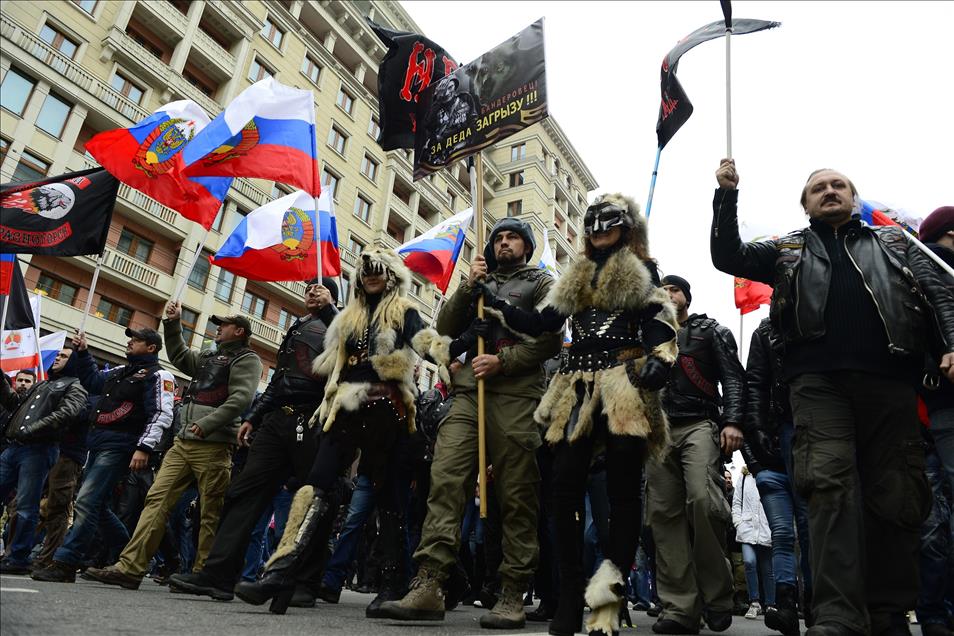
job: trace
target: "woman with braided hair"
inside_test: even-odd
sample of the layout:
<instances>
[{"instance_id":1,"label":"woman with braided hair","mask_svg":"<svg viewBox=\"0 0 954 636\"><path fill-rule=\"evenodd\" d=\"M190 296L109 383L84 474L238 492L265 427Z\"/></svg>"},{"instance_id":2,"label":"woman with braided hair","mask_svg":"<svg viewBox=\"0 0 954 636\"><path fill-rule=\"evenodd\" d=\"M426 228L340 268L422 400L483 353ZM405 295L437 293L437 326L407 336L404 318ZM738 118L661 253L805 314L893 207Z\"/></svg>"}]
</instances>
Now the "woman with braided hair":
<instances>
[{"instance_id":1,"label":"woman with braided hair","mask_svg":"<svg viewBox=\"0 0 954 636\"><path fill-rule=\"evenodd\" d=\"M676 317L667 293L659 288L655 264L649 257L647 228L633 199L619 194L599 196L584 215L586 241L583 257L573 262L551 290L543 309L528 313L486 293L487 314L501 320L512 332L531 337L562 330L568 318L572 323L573 341L534 416L546 429L546 440L554 447L553 504L560 575L559 601L548 632L556 636L572 635L581 629L585 601L592 611L587 627L591 635L617 633L623 600L623 572L628 572L634 559L640 533L641 498L640 485L647 454L665 449L669 428L658 397L676 357ZM585 488L592 457L601 450L605 451L610 515L609 545L603 547L607 557L585 587L582 554Z\"/></svg>"}]
</instances>

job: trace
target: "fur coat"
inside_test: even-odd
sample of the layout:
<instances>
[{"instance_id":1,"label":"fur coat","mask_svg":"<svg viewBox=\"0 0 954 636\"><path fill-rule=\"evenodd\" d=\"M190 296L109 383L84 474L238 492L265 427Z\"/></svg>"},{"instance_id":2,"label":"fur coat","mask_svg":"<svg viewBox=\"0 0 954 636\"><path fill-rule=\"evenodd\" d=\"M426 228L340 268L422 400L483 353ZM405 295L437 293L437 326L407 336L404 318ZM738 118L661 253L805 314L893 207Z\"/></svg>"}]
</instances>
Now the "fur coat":
<instances>
[{"instance_id":1,"label":"fur coat","mask_svg":"<svg viewBox=\"0 0 954 636\"><path fill-rule=\"evenodd\" d=\"M386 269L387 286L372 318L373 355L368 359L382 382L396 382L406 410L409 430L414 432L417 390L414 374L418 356L428 357L440 366L440 371L446 376L446 366L449 362L450 338L438 334L433 328L423 328L414 335L409 346L397 346L399 334L404 331L406 313L414 306L405 296L411 280L410 273L395 252L378 248L369 248L362 253L352 280L359 281L362 267L369 261ZM314 360L313 373L327 378L323 400L311 423L320 422L324 431L330 430L340 410L355 411L367 401L370 383L341 381L340 377L347 358L347 343L349 338L360 339L366 333L368 305L362 287L356 283L355 295L344 309L334 319L326 332L324 352Z\"/></svg>"},{"instance_id":2,"label":"fur coat","mask_svg":"<svg viewBox=\"0 0 954 636\"><path fill-rule=\"evenodd\" d=\"M534 415L537 422L546 427L546 440L553 445L563 439L566 426L577 403L576 382L582 379L588 388L580 404L577 423L568 440L572 442L591 433L597 407L607 417L609 431L616 435L631 435L646 438L652 453L660 454L668 443L668 421L662 409L659 392L636 387L630 382L625 365L618 365L608 369L592 372L577 371L561 372L554 376ZM649 271L639 258L626 248L611 255L592 284L597 264L589 259L577 259L551 290L546 303L568 317L591 306L607 311L621 310L639 312L651 304L659 304L662 308L654 318L672 328L672 339L656 346L648 353L669 364L674 364L677 355L676 334L678 327L675 311L666 292L654 286ZM646 355L635 360L635 369L637 373L645 363Z\"/></svg>"}]
</instances>

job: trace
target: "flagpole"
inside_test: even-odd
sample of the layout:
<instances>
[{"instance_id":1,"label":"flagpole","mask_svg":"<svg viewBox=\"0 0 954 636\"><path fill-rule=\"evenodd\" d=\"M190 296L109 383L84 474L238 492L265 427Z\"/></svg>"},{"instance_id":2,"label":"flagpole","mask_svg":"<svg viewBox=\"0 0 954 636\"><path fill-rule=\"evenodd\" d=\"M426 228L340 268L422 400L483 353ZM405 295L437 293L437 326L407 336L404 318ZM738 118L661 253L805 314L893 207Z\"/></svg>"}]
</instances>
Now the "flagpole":
<instances>
[{"instance_id":1,"label":"flagpole","mask_svg":"<svg viewBox=\"0 0 954 636\"><path fill-rule=\"evenodd\" d=\"M98 258L93 272L87 299L85 304L84 311L78 330L79 335L84 333L86 321L90 312L92 302L100 271L105 259L106 251L105 246Z\"/></svg>"},{"instance_id":2,"label":"flagpole","mask_svg":"<svg viewBox=\"0 0 954 636\"><path fill-rule=\"evenodd\" d=\"M946 273L952 277L954 277L954 269L943 260L929 248L925 245L917 238L906 231L902 231L907 237L911 241L927 256L936 264L943 269Z\"/></svg>"},{"instance_id":3,"label":"flagpole","mask_svg":"<svg viewBox=\"0 0 954 636\"><path fill-rule=\"evenodd\" d=\"M645 216L648 221L650 216L654 192L656 184L659 163L661 154L662 146L658 146L655 161L655 162L652 174L651 184L645 211Z\"/></svg>"},{"instance_id":4,"label":"flagpole","mask_svg":"<svg viewBox=\"0 0 954 636\"><path fill-rule=\"evenodd\" d=\"M42 382L46 380L46 374L43 366L42 353L40 347L40 332L41 304L41 295L36 293L37 299L37 315L35 316L34 325L35 349L37 357L37 380Z\"/></svg>"},{"instance_id":5,"label":"flagpole","mask_svg":"<svg viewBox=\"0 0 954 636\"><path fill-rule=\"evenodd\" d=\"M477 378L478 461L479 512L481 518L487 518L487 474L486 451L486 435L485 382L484 378ZM483 191L482 187L483 169L482 155L478 151L470 168L470 173L475 219L475 229L477 237L475 244L479 245L484 235L483 202ZM480 294L477 304L477 319L484 319L484 299ZM485 341L482 336L478 336L477 343L477 353L478 357L485 354Z\"/></svg>"},{"instance_id":6,"label":"flagpole","mask_svg":"<svg viewBox=\"0 0 954 636\"><path fill-rule=\"evenodd\" d=\"M193 258L187 270L177 283L173 296L171 300L174 304L180 301L186 285L197 262L208 235L208 229L206 232L202 239L198 243Z\"/></svg>"},{"instance_id":7,"label":"flagpole","mask_svg":"<svg viewBox=\"0 0 954 636\"><path fill-rule=\"evenodd\" d=\"M732 120L731 115L731 35L732 31L731 24L727 19L725 40L726 44L726 139L727 149L726 154L726 158L732 159L732 128L731 124Z\"/></svg>"},{"instance_id":8,"label":"flagpole","mask_svg":"<svg viewBox=\"0 0 954 636\"><path fill-rule=\"evenodd\" d=\"M743 356L743 345L744 341L743 328L744 314L740 311L740 322L739 341L738 345L739 349L739 356L744 366L745 360Z\"/></svg>"}]
</instances>

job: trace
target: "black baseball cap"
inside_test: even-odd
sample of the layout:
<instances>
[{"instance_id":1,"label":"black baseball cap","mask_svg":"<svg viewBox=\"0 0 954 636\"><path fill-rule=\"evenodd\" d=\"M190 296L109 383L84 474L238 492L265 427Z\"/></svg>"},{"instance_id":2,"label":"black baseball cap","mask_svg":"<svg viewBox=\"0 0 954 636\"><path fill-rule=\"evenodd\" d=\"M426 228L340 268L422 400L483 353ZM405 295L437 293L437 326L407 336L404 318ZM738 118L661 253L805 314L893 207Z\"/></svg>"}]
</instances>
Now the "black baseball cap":
<instances>
[{"instance_id":1,"label":"black baseball cap","mask_svg":"<svg viewBox=\"0 0 954 636\"><path fill-rule=\"evenodd\" d=\"M145 342L149 345L155 345L158 352L162 347L163 341L161 336L156 330L149 328L134 329L126 327L125 334L128 337L137 339Z\"/></svg>"},{"instance_id":2,"label":"black baseball cap","mask_svg":"<svg viewBox=\"0 0 954 636\"><path fill-rule=\"evenodd\" d=\"M244 328L247 336L251 336L253 332L251 322L247 317L239 315L222 316L214 315L209 318L209 322L216 325L231 324Z\"/></svg>"}]
</instances>

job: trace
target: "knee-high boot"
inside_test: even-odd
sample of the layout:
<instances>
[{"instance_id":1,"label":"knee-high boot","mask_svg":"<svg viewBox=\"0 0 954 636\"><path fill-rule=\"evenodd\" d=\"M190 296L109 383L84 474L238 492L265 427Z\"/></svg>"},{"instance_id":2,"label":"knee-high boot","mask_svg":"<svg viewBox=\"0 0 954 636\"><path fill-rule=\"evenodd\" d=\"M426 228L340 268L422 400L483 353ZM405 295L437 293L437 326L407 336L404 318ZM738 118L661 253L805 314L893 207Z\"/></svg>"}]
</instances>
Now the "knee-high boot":
<instances>
[{"instance_id":1,"label":"knee-high boot","mask_svg":"<svg viewBox=\"0 0 954 636\"><path fill-rule=\"evenodd\" d=\"M329 527L336 508L331 494L305 485L295 494L282 538L277 549L267 563L262 579L256 582L241 582L235 588L235 594L245 602L258 606L272 599L270 611L277 614L284 614L294 594L298 569L307 558L315 543L320 541L318 528L323 525Z\"/></svg>"},{"instance_id":2,"label":"knee-high boot","mask_svg":"<svg viewBox=\"0 0 954 636\"><path fill-rule=\"evenodd\" d=\"M398 511L381 510L379 514L381 551L380 584L378 593L366 609L366 618L378 618L383 617L379 612L380 607L384 602L401 600L406 592L405 558L406 530L404 515Z\"/></svg>"},{"instance_id":3,"label":"knee-high boot","mask_svg":"<svg viewBox=\"0 0 954 636\"><path fill-rule=\"evenodd\" d=\"M556 636L572 636L582 629L584 604L584 578L582 561L583 520L577 517L583 511L577 511L557 500L554 505L555 545L559 569L559 583L557 605L549 626L549 634Z\"/></svg>"}]
</instances>

